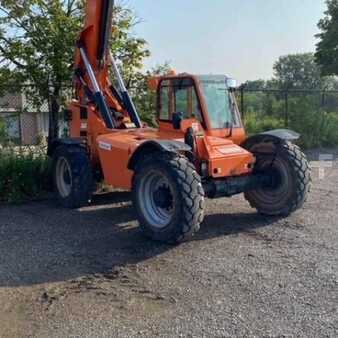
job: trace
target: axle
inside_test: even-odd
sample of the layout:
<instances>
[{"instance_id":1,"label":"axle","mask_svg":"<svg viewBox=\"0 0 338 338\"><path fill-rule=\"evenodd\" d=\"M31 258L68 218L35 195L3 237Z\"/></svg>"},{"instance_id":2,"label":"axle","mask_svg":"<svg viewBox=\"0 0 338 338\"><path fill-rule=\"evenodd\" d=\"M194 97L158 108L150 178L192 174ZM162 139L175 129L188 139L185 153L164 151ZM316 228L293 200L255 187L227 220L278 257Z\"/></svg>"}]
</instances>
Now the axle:
<instances>
[{"instance_id":1,"label":"axle","mask_svg":"<svg viewBox=\"0 0 338 338\"><path fill-rule=\"evenodd\" d=\"M207 198L212 198L229 197L245 192L262 188L268 188L273 186L273 182L274 180L273 176L266 173L267 174L254 174L242 176L225 178L224 179L210 180L206 181L203 185Z\"/></svg>"}]
</instances>

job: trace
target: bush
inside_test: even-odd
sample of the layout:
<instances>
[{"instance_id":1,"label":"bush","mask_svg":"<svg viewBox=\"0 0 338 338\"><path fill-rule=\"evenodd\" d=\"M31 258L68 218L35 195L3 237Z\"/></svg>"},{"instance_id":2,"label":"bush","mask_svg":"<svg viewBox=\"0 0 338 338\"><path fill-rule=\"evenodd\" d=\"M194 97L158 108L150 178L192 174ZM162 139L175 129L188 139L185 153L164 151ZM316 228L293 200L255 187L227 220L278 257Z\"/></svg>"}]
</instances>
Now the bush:
<instances>
[{"instance_id":1,"label":"bush","mask_svg":"<svg viewBox=\"0 0 338 338\"><path fill-rule=\"evenodd\" d=\"M305 110L300 105L297 109L295 106L290 114L289 124L288 128L296 131L302 135L298 143L302 148L306 149L318 147L338 147L338 113L329 113L322 111ZM259 114L251 113L246 115L245 120L246 129L248 134L251 135L270 130L275 129L285 128L285 122L283 119L273 116L266 116Z\"/></svg>"},{"instance_id":2,"label":"bush","mask_svg":"<svg viewBox=\"0 0 338 338\"><path fill-rule=\"evenodd\" d=\"M293 129L301 134L300 145L305 148L311 148L325 146L338 146L338 114L334 112L333 113L329 113L316 106L314 97L301 97L299 98L295 98L290 101L290 128Z\"/></svg>"},{"instance_id":3,"label":"bush","mask_svg":"<svg viewBox=\"0 0 338 338\"><path fill-rule=\"evenodd\" d=\"M262 132L274 129L284 128L284 122L282 119L272 116L261 116L260 114L250 113L245 116L245 120L246 130L249 135L253 135Z\"/></svg>"},{"instance_id":4,"label":"bush","mask_svg":"<svg viewBox=\"0 0 338 338\"><path fill-rule=\"evenodd\" d=\"M49 186L49 163L44 148L32 147L7 147L3 148L0 148L0 201L5 202L21 202L28 199L36 198L46 191Z\"/></svg>"},{"instance_id":5,"label":"bush","mask_svg":"<svg viewBox=\"0 0 338 338\"><path fill-rule=\"evenodd\" d=\"M335 113L329 113L322 111L316 112L310 111L306 113L302 112L303 113L294 114L291 118L290 124L290 128L293 129L301 134L301 139L300 137L299 143L302 147L307 149L317 147L331 147L338 146L338 115Z\"/></svg>"}]
</instances>

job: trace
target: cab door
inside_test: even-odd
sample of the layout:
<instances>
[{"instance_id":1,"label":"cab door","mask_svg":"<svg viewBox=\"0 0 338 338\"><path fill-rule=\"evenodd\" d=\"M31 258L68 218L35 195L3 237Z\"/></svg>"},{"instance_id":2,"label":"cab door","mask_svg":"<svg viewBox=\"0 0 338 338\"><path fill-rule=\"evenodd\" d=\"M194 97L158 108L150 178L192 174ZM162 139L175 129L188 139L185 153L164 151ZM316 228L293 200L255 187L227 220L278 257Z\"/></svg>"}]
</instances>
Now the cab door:
<instances>
[{"instance_id":1,"label":"cab door","mask_svg":"<svg viewBox=\"0 0 338 338\"><path fill-rule=\"evenodd\" d=\"M202 111L199 98L194 80L188 77L182 78L171 78L162 80L159 86L158 99L158 120L161 130L170 130L178 132L177 128L174 127L173 118L174 114L179 114L182 121L189 120L196 120L203 125L204 123Z\"/></svg>"}]
</instances>

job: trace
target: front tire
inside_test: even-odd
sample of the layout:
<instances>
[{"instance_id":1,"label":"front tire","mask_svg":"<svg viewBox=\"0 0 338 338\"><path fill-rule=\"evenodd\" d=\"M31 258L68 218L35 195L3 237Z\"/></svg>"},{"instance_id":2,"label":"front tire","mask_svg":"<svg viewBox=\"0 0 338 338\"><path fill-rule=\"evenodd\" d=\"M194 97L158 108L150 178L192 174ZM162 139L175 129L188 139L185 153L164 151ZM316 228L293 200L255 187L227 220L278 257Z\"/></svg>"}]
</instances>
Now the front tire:
<instances>
[{"instance_id":1,"label":"front tire","mask_svg":"<svg viewBox=\"0 0 338 338\"><path fill-rule=\"evenodd\" d=\"M266 144L259 144L254 147L257 160L255 170L271 175L273 182L271 186L250 191L245 193L245 197L253 208L256 208L261 214L271 216L280 216L285 217L302 207L307 198L310 189L311 181L311 174L308 162L305 155L299 147L289 142L284 142L277 146L273 153L265 152Z\"/></svg>"},{"instance_id":2,"label":"front tire","mask_svg":"<svg viewBox=\"0 0 338 338\"><path fill-rule=\"evenodd\" d=\"M65 207L74 209L88 205L91 200L93 189L93 175L91 165L86 151L84 148L77 146L59 146L54 153L52 163L53 173L54 189L60 204Z\"/></svg>"},{"instance_id":3,"label":"front tire","mask_svg":"<svg viewBox=\"0 0 338 338\"><path fill-rule=\"evenodd\" d=\"M201 179L193 165L183 156L177 154L163 153L159 153L155 155L148 156L137 165L133 181L133 200L135 208L137 212L140 225L146 236L154 240L172 243L177 243L190 239L199 229L204 217L204 191L202 186Z\"/></svg>"}]
</instances>

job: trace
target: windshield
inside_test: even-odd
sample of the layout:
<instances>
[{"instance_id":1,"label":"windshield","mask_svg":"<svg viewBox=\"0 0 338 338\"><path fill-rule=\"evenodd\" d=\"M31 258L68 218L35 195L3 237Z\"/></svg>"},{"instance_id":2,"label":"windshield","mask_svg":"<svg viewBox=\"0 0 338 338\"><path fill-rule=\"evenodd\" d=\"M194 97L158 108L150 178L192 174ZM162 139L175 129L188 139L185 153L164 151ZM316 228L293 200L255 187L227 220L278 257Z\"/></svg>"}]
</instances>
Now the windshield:
<instances>
[{"instance_id":1,"label":"windshield","mask_svg":"<svg viewBox=\"0 0 338 338\"><path fill-rule=\"evenodd\" d=\"M210 124L211 122L211 128L216 129L220 129L232 127L238 123L236 116L235 107L235 102L233 97L229 91L226 84L226 76L218 75L212 75L208 76L199 76L202 86L203 91L209 114Z\"/></svg>"}]
</instances>

